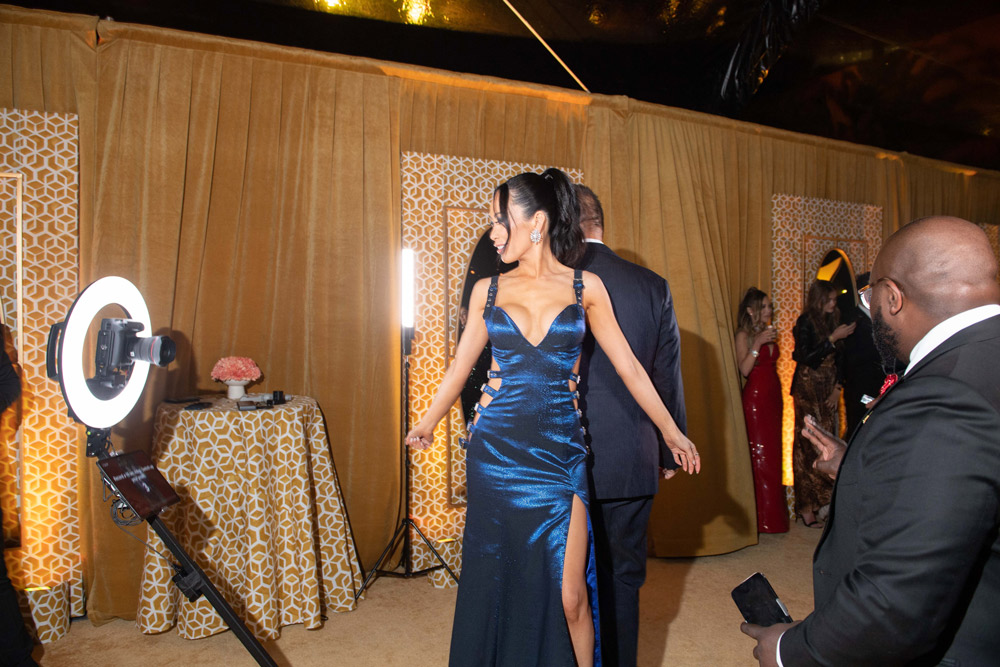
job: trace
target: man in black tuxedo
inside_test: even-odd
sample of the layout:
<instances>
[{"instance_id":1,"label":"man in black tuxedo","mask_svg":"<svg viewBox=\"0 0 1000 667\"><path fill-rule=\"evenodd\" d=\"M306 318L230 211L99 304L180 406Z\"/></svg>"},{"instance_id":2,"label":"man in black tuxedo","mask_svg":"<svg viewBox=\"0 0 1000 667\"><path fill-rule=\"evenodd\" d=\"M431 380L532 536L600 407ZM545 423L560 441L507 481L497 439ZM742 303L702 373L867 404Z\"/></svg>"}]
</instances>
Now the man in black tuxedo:
<instances>
[{"instance_id":1,"label":"man in black tuxedo","mask_svg":"<svg viewBox=\"0 0 1000 667\"><path fill-rule=\"evenodd\" d=\"M668 478L677 467L653 423L633 399L608 358L588 332L584 341L581 362L580 403L592 457L593 510L592 514L598 575L598 593L603 665L635 666L638 638L639 589L645 580L647 525L662 469ZM645 369L680 430L686 433L686 418L680 367L680 339L668 283L654 272L622 259L603 244L603 209L591 189L577 185L582 228L588 244L579 267L599 276L607 288L619 324L634 354Z\"/></svg>"},{"instance_id":2,"label":"man in black tuxedo","mask_svg":"<svg viewBox=\"0 0 1000 667\"><path fill-rule=\"evenodd\" d=\"M867 400L877 396L886 376L880 355L874 345L871 319L858 308L851 319L856 323L855 333L843 340L844 377L843 386L843 393L846 415L846 433L849 437L867 412ZM857 275L856 283L860 288L869 283L869 272Z\"/></svg>"},{"instance_id":3,"label":"man in black tuxedo","mask_svg":"<svg viewBox=\"0 0 1000 667\"><path fill-rule=\"evenodd\" d=\"M1000 289L997 282L997 262L981 229L958 218L936 217L914 221L890 237L876 259L863 302L869 299L876 345L889 364L894 357L908 364L901 379L876 399L848 445L808 423L802 432L820 449L819 469L837 473L829 521L814 556L814 611L801 623L764 628L745 624L742 630L759 641L754 653L762 665L995 665L1000 658L1000 399Z\"/></svg>"}]
</instances>

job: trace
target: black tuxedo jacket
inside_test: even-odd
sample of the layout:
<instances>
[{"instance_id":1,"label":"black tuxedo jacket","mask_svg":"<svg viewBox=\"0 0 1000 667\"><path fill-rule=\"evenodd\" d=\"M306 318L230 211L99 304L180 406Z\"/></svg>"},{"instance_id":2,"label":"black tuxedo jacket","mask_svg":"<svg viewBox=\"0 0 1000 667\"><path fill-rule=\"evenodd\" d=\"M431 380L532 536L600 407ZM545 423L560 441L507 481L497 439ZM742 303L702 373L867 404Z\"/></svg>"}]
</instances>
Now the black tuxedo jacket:
<instances>
[{"instance_id":1,"label":"black tuxedo jacket","mask_svg":"<svg viewBox=\"0 0 1000 667\"><path fill-rule=\"evenodd\" d=\"M580 369L580 404L593 456L592 476L597 499L630 498L655 494L658 488L659 466L676 467L656 427L634 400L608 358L588 331L584 341ZM686 417L680 366L680 338L669 288L665 280L653 272L619 257L603 244L587 243L587 249L579 267L601 277L609 293L617 320L633 352L648 374L666 406L681 430L686 432Z\"/></svg>"},{"instance_id":2,"label":"black tuxedo jacket","mask_svg":"<svg viewBox=\"0 0 1000 667\"><path fill-rule=\"evenodd\" d=\"M956 333L923 359L872 408L851 439L837 478L829 520L814 557L814 612L801 624L785 632L780 647L784 667L804 665L996 665L1000 661L1000 325L999 315Z\"/></svg>"}]
</instances>

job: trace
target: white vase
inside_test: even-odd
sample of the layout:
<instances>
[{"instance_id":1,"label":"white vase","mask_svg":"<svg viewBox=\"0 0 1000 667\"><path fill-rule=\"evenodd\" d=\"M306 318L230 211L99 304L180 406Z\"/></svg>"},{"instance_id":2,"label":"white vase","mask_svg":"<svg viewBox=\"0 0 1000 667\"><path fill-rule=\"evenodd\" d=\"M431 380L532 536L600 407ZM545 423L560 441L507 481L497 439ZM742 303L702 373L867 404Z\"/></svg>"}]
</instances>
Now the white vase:
<instances>
[{"instance_id":1,"label":"white vase","mask_svg":"<svg viewBox=\"0 0 1000 667\"><path fill-rule=\"evenodd\" d=\"M242 399L245 395L245 386L250 382L246 380L231 380L223 382L228 386L227 394L227 398L234 401Z\"/></svg>"}]
</instances>

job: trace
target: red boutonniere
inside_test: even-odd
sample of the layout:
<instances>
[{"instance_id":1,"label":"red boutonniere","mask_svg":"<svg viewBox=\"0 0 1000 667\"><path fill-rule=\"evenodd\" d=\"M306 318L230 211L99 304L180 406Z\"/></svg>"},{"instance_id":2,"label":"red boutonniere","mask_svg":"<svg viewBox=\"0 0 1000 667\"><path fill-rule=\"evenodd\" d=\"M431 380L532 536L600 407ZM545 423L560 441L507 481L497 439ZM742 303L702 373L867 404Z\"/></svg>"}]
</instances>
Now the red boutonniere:
<instances>
[{"instance_id":1,"label":"red boutonniere","mask_svg":"<svg viewBox=\"0 0 1000 667\"><path fill-rule=\"evenodd\" d=\"M881 388L879 395L880 397L885 394L888 389L894 385L898 380L898 375L894 373L886 376L885 380Z\"/></svg>"}]
</instances>

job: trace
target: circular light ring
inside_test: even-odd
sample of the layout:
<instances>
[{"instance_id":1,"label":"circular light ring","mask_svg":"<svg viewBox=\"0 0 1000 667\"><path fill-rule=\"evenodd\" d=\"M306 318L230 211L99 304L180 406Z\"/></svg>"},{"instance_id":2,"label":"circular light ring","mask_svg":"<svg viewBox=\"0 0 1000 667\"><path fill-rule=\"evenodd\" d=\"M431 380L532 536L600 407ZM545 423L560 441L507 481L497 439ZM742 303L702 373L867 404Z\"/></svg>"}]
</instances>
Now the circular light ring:
<instances>
[{"instance_id":1,"label":"circular light ring","mask_svg":"<svg viewBox=\"0 0 1000 667\"><path fill-rule=\"evenodd\" d=\"M95 428L109 428L123 420L135 405L143 390L149 371L149 363L136 361L130 377L122 391L112 399L103 400L94 395L86 383L83 354L86 337L92 320L106 306L116 304L124 308L127 318L143 323L143 331L136 333L137 337L150 337L151 323L148 309L138 289L129 281L120 277L105 277L94 282L81 293L68 313L60 347L61 381L64 395L71 410L82 423Z\"/></svg>"}]
</instances>

